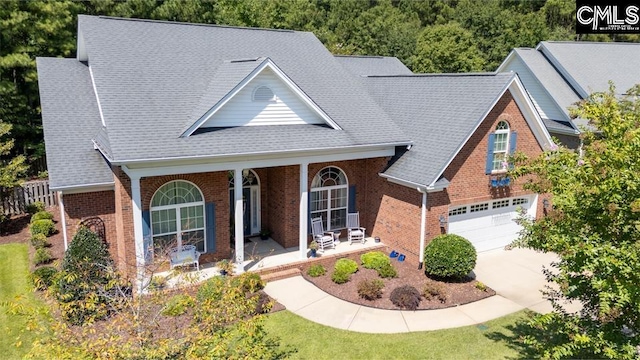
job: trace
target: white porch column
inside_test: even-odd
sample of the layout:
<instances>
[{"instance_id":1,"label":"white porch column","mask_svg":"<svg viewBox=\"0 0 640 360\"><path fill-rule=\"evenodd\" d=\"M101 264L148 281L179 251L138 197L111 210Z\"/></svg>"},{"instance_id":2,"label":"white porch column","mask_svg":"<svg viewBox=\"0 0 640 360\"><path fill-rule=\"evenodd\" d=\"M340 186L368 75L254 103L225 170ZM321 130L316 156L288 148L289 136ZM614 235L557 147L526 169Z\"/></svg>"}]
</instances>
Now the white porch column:
<instances>
[{"instance_id":1,"label":"white porch column","mask_svg":"<svg viewBox=\"0 0 640 360\"><path fill-rule=\"evenodd\" d=\"M138 281L139 291L142 291L142 286L145 272L144 267L146 257L144 251L144 243L143 232L142 217L141 194L140 181L140 177L132 176L130 172L128 172L131 182L131 198L135 245L136 261L137 277Z\"/></svg>"},{"instance_id":2,"label":"white porch column","mask_svg":"<svg viewBox=\"0 0 640 360\"><path fill-rule=\"evenodd\" d=\"M243 179L242 168L236 168L234 171L234 195L235 209L234 213L235 239L235 251L236 273L243 272L244 252L244 235L243 212Z\"/></svg>"},{"instance_id":3,"label":"white porch column","mask_svg":"<svg viewBox=\"0 0 640 360\"><path fill-rule=\"evenodd\" d=\"M308 163L300 163L300 189L299 230L299 250L301 259L307 259L308 220Z\"/></svg>"}]
</instances>

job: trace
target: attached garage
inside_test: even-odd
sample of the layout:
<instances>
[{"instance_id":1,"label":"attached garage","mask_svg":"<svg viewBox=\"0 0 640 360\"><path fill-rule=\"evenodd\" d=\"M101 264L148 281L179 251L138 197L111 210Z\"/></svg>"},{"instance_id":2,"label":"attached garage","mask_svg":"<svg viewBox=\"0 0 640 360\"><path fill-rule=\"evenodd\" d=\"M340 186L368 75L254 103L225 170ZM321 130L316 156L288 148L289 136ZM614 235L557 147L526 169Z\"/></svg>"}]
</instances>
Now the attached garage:
<instances>
[{"instance_id":1,"label":"attached garage","mask_svg":"<svg viewBox=\"0 0 640 360\"><path fill-rule=\"evenodd\" d=\"M525 209L530 217L535 217L537 204L537 195L501 199L449 207L449 233L460 235L471 241L479 252L501 248L509 244L516 239L521 228L514 220L518 217L517 208Z\"/></svg>"}]
</instances>

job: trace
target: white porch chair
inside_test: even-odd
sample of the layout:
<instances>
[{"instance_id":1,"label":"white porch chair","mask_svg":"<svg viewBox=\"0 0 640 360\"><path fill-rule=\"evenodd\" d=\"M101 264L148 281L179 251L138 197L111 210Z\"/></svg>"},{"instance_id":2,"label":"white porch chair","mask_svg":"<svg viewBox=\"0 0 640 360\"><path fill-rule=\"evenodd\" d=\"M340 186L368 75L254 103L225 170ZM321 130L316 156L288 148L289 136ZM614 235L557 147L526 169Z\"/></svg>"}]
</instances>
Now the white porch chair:
<instances>
[{"instance_id":1,"label":"white porch chair","mask_svg":"<svg viewBox=\"0 0 640 360\"><path fill-rule=\"evenodd\" d=\"M365 243L365 228L360 227L359 220L359 212L351 213L347 214L347 224L348 240L351 245L354 242L358 242Z\"/></svg>"},{"instance_id":2,"label":"white porch chair","mask_svg":"<svg viewBox=\"0 0 640 360\"><path fill-rule=\"evenodd\" d=\"M317 243L320 250L324 251L325 247L335 248L333 233L324 231L323 223L321 218L313 218L311 221L313 238Z\"/></svg>"}]
</instances>

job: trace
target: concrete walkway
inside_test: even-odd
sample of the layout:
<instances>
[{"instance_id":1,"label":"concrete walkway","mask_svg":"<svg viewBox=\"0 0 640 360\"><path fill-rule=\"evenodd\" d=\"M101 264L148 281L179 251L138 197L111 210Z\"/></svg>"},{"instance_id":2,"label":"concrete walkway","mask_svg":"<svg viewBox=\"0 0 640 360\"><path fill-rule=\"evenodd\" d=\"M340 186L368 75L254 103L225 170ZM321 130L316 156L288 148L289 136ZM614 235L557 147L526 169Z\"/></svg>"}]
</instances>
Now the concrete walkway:
<instances>
[{"instance_id":1,"label":"concrete walkway","mask_svg":"<svg viewBox=\"0 0 640 360\"><path fill-rule=\"evenodd\" d=\"M512 251L497 250L479 254L475 272L477 279L495 290L498 295L472 303L445 309L409 311L376 309L347 302L331 296L305 280L301 276L270 282L266 286L265 291L292 312L311 321L339 329L368 333L396 333L444 329L477 324L513 313L526 308L541 312L551 311L551 306L544 300L540 291L546 283L541 270L556 258L555 255L538 253L528 250L517 249Z\"/></svg>"}]
</instances>

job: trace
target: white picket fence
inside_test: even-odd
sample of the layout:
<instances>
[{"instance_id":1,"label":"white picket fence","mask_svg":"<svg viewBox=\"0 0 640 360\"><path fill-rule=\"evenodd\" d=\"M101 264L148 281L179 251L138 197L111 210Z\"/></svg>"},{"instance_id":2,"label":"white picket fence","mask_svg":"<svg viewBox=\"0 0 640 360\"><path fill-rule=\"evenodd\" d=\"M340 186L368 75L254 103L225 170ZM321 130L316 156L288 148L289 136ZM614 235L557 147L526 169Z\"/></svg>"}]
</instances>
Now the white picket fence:
<instances>
[{"instance_id":1,"label":"white picket fence","mask_svg":"<svg viewBox=\"0 0 640 360\"><path fill-rule=\"evenodd\" d=\"M57 204L56 193L49 190L49 180L36 180L26 182L21 186L5 191L0 191L0 204L5 215L18 215L26 212L26 206L32 203L39 201L43 202L46 208Z\"/></svg>"}]
</instances>

